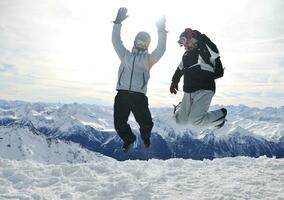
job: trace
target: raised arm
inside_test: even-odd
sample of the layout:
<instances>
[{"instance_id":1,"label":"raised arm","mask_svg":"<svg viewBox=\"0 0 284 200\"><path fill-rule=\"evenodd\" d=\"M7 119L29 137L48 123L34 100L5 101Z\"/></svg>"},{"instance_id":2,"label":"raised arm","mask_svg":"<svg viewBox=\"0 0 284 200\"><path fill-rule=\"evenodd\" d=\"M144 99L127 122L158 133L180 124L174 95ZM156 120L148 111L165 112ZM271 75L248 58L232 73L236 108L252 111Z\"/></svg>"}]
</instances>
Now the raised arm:
<instances>
[{"instance_id":1,"label":"raised arm","mask_svg":"<svg viewBox=\"0 0 284 200\"><path fill-rule=\"evenodd\" d=\"M120 23L128 17L126 14L127 14L127 9L125 8L120 8L118 11L116 18L114 22L112 34L112 43L117 54L121 60L122 60L124 56L126 51L127 51L123 44L122 40L121 39L121 26L123 25Z\"/></svg>"},{"instance_id":2,"label":"raised arm","mask_svg":"<svg viewBox=\"0 0 284 200\"><path fill-rule=\"evenodd\" d=\"M165 29L165 25L166 21L165 17L162 17L156 24L158 31L158 42L157 46L154 51L150 54L150 68L162 57L166 49L167 31Z\"/></svg>"}]
</instances>

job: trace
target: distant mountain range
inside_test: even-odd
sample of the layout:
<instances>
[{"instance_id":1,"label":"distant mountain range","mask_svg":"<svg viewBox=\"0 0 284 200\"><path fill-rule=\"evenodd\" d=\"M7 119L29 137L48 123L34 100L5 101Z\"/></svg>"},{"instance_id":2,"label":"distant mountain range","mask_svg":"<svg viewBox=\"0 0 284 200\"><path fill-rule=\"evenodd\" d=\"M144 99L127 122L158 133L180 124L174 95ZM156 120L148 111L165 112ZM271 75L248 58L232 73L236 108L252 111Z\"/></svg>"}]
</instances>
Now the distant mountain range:
<instances>
[{"instance_id":1,"label":"distant mountain range","mask_svg":"<svg viewBox=\"0 0 284 200\"><path fill-rule=\"evenodd\" d=\"M20 160L29 158L49 162L58 162L62 161L73 162L85 162L103 154L118 160L135 159L147 160L152 158L163 159L175 158L206 159L212 159L222 157L246 156L257 157L264 155L271 157L284 158L284 107L276 108L253 108L242 105L236 106L225 106L228 110L228 121L223 128L216 130L200 130L190 127L179 126L173 121L171 108L151 108L154 122L154 127L152 133L152 146L145 151L140 136L133 147L127 154L121 151L122 143L113 128L113 114L112 107L74 103L73 104L32 103L17 101L10 101L0 100L0 157ZM130 116L129 121L135 134L139 136L139 128L133 117ZM221 106L211 106L211 109L216 109Z\"/></svg>"}]
</instances>

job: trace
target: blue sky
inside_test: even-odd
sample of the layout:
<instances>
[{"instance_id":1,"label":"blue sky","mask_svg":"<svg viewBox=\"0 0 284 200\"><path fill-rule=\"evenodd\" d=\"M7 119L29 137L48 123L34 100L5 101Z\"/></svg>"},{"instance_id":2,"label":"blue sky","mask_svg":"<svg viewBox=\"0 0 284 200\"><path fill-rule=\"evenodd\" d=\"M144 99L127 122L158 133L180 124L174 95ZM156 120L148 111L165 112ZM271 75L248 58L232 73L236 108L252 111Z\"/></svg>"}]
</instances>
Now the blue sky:
<instances>
[{"instance_id":1,"label":"blue sky","mask_svg":"<svg viewBox=\"0 0 284 200\"><path fill-rule=\"evenodd\" d=\"M199 30L209 36L217 45L221 53L221 58L225 67L225 77L217 81L217 91L212 103L216 104L233 105L242 104L259 107L274 106L282 106L284 101L284 13L284 1L278 0L245 0L235 1L231 0L171 1L155 0L157 1L115 0L96 1L90 0L1 0L0 5L0 99L35 101L60 102L80 102L112 105L115 94L115 89L119 60L113 49L111 42L112 21L115 17L118 8L122 6L128 8L129 18L123 23L122 32L122 40L127 48L131 49L136 33L142 30L150 33L152 40L149 51L155 47L157 40L155 22L161 15L166 15L168 35L167 48L166 52L160 61L152 68L147 95L152 106L170 106L178 102L182 97L182 91L177 95L170 95L169 90L171 78L183 54L183 49L178 46L176 42L180 33L187 27Z\"/></svg>"}]
</instances>

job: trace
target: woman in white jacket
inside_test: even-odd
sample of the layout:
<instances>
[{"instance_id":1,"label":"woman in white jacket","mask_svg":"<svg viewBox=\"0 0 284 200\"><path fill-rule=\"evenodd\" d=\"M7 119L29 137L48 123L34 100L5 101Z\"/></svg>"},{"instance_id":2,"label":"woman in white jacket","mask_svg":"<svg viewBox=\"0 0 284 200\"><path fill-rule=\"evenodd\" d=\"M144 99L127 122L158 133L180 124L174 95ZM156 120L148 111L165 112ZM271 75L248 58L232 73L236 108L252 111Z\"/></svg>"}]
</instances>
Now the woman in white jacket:
<instances>
[{"instance_id":1,"label":"woman in white jacket","mask_svg":"<svg viewBox=\"0 0 284 200\"><path fill-rule=\"evenodd\" d=\"M148 81L150 77L150 70L155 63L162 57L166 49L166 43L167 33L165 29L165 18L156 23L158 30L158 44L155 50L150 54L148 53L148 49L151 39L149 34L145 32L140 32L136 35L133 47L131 51L127 50L123 44L120 36L121 26L121 22L127 18L127 8L120 8L118 11L117 16L114 22L112 36L112 42L115 50L120 59L121 63L118 72L118 79L116 89L118 91L114 103L114 125L118 134L123 141L123 151L128 151L131 144L135 142L136 138L127 122L131 111L140 127L141 138L144 142L145 149L150 146L150 138L153 125L151 114L148 105L148 100L146 94Z\"/></svg>"}]
</instances>

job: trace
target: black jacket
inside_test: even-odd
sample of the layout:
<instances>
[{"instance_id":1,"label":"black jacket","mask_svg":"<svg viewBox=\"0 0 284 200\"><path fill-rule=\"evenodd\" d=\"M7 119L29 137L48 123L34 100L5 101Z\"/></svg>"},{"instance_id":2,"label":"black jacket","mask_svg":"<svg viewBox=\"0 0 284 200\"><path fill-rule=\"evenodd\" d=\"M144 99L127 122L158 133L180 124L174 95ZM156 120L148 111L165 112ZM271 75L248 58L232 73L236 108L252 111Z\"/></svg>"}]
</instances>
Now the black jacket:
<instances>
[{"instance_id":1,"label":"black jacket","mask_svg":"<svg viewBox=\"0 0 284 200\"><path fill-rule=\"evenodd\" d=\"M184 75L184 80L183 91L186 92L191 93L202 89L216 91L215 82L215 77L214 73L215 69L214 64L216 60L220 61L219 56L219 52L215 44L213 43L209 45L205 42L203 38L207 38L207 36L203 35L203 37L198 41L198 45L195 49L186 51L182 57L182 61L176 70L172 78L172 82L178 84L182 75Z\"/></svg>"}]
</instances>

